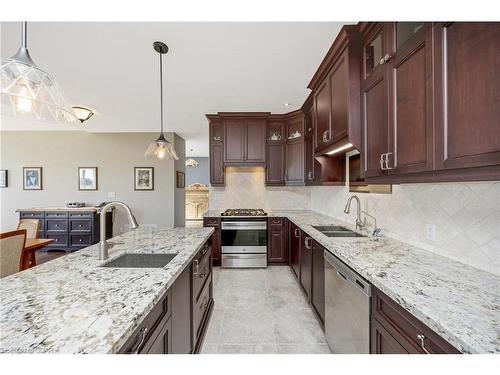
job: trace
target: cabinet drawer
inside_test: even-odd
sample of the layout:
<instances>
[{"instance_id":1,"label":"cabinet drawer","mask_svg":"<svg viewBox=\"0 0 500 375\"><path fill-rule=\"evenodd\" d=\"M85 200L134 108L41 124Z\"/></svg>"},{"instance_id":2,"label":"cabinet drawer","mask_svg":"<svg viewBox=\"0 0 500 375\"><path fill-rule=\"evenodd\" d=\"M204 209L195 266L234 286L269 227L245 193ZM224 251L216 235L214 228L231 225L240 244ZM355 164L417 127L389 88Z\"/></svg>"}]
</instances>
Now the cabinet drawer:
<instances>
[{"instance_id":1,"label":"cabinet drawer","mask_svg":"<svg viewBox=\"0 0 500 375\"><path fill-rule=\"evenodd\" d=\"M70 234L70 246L88 246L92 244L92 237L90 234L80 235L76 235L72 234L71 236Z\"/></svg>"},{"instance_id":2,"label":"cabinet drawer","mask_svg":"<svg viewBox=\"0 0 500 375\"><path fill-rule=\"evenodd\" d=\"M373 288L374 293L372 297L372 310L373 316L387 331L394 338L410 353L425 353L426 351L431 354L460 353L459 351L415 317L394 301L377 289Z\"/></svg>"},{"instance_id":3,"label":"cabinet drawer","mask_svg":"<svg viewBox=\"0 0 500 375\"><path fill-rule=\"evenodd\" d=\"M162 322L166 322L171 314L171 303L170 292L169 290L163 298L154 306L152 310L143 320L131 336L118 352L126 354L135 354L143 352L149 340L154 338L155 330L157 335L156 328L160 326Z\"/></svg>"},{"instance_id":4,"label":"cabinet drawer","mask_svg":"<svg viewBox=\"0 0 500 375\"><path fill-rule=\"evenodd\" d=\"M210 304L211 298L210 292L211 288L211 281L210 279L205 285L200 296L195 308L193 320L194 324L194 331L196 335L196 338L198 338L201 332L202 322Z\"/></svg>"},{"instance_id":5,"label":"cabinet drawer","mask_svg":"<svg viewBox=\"0 0 500 375\"><path fill-rule=\"evenodd\" d=\"M203 249L200 255L199 259L195 259L193 266L193 294L196 302L198 302L204 284L207 279L210 275L210 247L208 246Z\"/></svg>"},{"instance_id":6,"label":"cabinet drawer","mask_svg":"<svg viewBox=\"0 0 500 375\"><path fill-rule=\"evenodd\" d=\"M218 218L204 218L204 226L207 227L219 227L220 225L220 219Z\"/></svg>"},{"instance_id":7,"label":"cabinet drawer","mask_svg":"<svg viewBox=\"0 0 500 375\"><path fill-rule=\"evenodd\" d=\"M269 226L274 227L278 227L280 228L284 226L285 220L284 218L268 218L268 222Z\"/></svg>"},{"instance_id":8,"label":"cabinet drawer","mask_svg":"<svg viewBox=\"0 0 500 375\"><path fill-rule=\"evenodd\" d=\"M90 220L70 220L70 231L75 232L90 232L92 227L91 222Z\"/></svg>"},{"instance_id":9,"label":"cabinet drawer","mask_svg":"<svg viewBox=\"0 0 500 375\"><path fill-rule=\"evenodd\" d=\"M70 218L90 218L93 216L93 212L70 212L69 215Z\"/></svg>"},{"instance_id":10,"label":"cabinet drawer","mask_svg":"<svg viewBox=\"0 0 500 375\"><path fill-rule=\"evenodd\" d=\"M54 243L53 241L52 243L47 245L47 247L67 247L68 243L68 238L67 234L62 234L46 233L46 238L49 239L54 239Z\"/></svg>"},{"instance_id":11,"label":"cabinet drawer","mask_svg":"<svg viewBox=\"0 0 500 375\"><path fill-rule=\"evenodd\" d=\"M44 217L44 212L20 212L20 217L23 218L41 219L45 218Z\"/></svg>"},{"instance_id":12,"label":"cabinet drawer","mask_svg":"<svg viewBox=\"0 0 500 375\"><path fill-rule=\"evenodd\" d=\"M45 217L48 218L61 218L61 219L69 217L67 212L45 212Z\"/></svg>"},{"instance_id":13,"label":"cabinet drawer","mask_svg":"<svg viewBox=\"0 0 500 375\"><path fill-rule=\"evenodd\" d=\"M46 231L48 232L53 231L57 232L58 231L67 231L68 229L68 221L64 219L49 219L47 220L46 221Z\"/></svg>"}]
</instances>

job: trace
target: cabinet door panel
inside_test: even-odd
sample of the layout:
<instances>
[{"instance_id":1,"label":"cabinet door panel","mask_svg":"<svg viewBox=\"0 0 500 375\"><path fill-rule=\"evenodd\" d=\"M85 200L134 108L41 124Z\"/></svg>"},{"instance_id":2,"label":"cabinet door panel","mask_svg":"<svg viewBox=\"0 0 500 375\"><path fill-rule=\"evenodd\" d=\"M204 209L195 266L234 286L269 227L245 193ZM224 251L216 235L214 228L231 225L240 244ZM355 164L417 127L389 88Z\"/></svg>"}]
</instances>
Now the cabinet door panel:
<instances>
[{"instance_id":1,"label":"cabinet door panel","mask_svg":"<svg viewBox=\"0 0 500 375\"><path fill-rule=\"evenodd\" d=\"M223 157L224 159L223 152L223 144L212 144L210 151L210 180L211 184L215 185L219 185L224 184L224 172Z\"/></svg>"},{"instance_id":2,"label":"cabinet door panel","mask_svg":"<svg viewBox=\"0 0 500 375\"><path fill-rule=\"evenodd\" d=\"M372 342L371 347L371 353L374 354L409 354L402 345L397 342L397 340L392 337L376 319L372 319L371 324L371 338Z\"/></svg>"},{"instance_id":3,"label":"cabinet door panel","mask_svg":"<svg viewBox=\"0 0 500 375\"><path fill-rule=\"evenodd\" d=\"M378 72L373 74L365 84L362 91L363 101L363 127L364 149L364 168L366 177L379 176L386 174L381 168L380 161L381 155L388 152L388 145L387 98L387 85L384 71L380 68Z\"/></svg>"},{"instance_id":4,"label":"cabinet door panel","mask_svg":"<svg viewBox=\"0 0 500 375\"><path fill-rule=\"evenodd\" d=\"M172 320L168 318L168 320L159 331L159 333L153 338L149 340L146 344L144 348L141 352L141 354L168 354L171 352L172 344Z\"/></svg>"},{"instance_id":5,"label":"cabinet door panel","mask_svg":"<svg viewBox=\"0 0 500 375\"><path fill-rule=\"evenodd\" d=\"M290 222L289 238L290 260L290 265L296 277L300 279L300 249L302 245L301 240L301 231L298 227L291 223Z\"/></svg>"},{"instance_id":6,"label":"cabinet door panel","mask_svg":"<svg viewBox=\"0 0 500 375\"><path fill-rule=\"evenodd\" d=\"M302 140L298 140L300 141L295 141L286 143L286 172L285 174L286 182L297 183L304 181L304 144Z\"/></svg>"},{"instance_id":7,"label":"cabinet door panel","mask_svg":"<svg viewBox=\"0 0 500 375\"><path fill-rule=\"evenodd\" d=\"M324 248L314 241L313 240L312 259L312 278L311 299L311 303L320 319L324 324L325 306L325 281L324 258Z\"/></svg>"},{"instance_id":8,"label":"cabinet door panel","mask_svg":"<svg viewBox=\"0 0 500 375\"><path fill-rule=\"evenodd\" d=\"M331 135L329 135L332 140L327 143L334 143L347 135L347 129L348 117L347 113L348 105L347 72L346 52L344 54L334 68L329 78L330 82L331 99Z\"/></svg>"},{"instance_id":9,"label":"cabinet door panel","mask_svg":"<svg viewBox=\"0 0 500 375\"><path fill-rule=\"evenodd\" d=\"M264 120L246 120L246 142L245 161L249 162L262 163L266 162L266 124Z\"/></svg>"},{"instance_id":10,"label":"cabinet door panel","mask_svg":"<svg viewBox=\"0 0 500 375\"><path fill-rule=\"evenodd\" d=\"M274 230L269 230L269 237L268 242L269 246L268 253L268 263L286 263L288 260L285 244L284 230L280 229Z\"/></svg>"},{"instance_id":11,"label":"cabinet door panel","mask_svg":"<svg viewBox=\"0 0 500 375\"><path fill-rule=\"evenodd\" d=\"M433 113L432 98L432 60L430 27L426 25L420 32L407 42L405 48L397 52L391 65L390 89L392 98L389 102L391 130L390 136L392 148L388 166L395 168L390 173L403 173L420 172L433 169L433 130L432 117Z\"/></svg>"},{"instance_id":12,"label":"cabinet door panel","mask_svg":"<svg viewBox=\"0 0 500 375\"><path fill-rule=\"evenodd\" d=\"M310 299L311 293L311 288L312 266L312 248L310 249L305 246L305 238L306 238L305 234L301 230L301 241L302 245L300 249L300 282L305 292L308 299Z\"/></svg>"},{"instance_id":13,"label":"cabinet door panel","mask_svg":"<svg viewBox=\"0 0 500 375\"><path fill-rule=\"evenodd\" d=\"M227 120L224 124L225 133L224 142L225 150L224 161L230 163L240 163L244 161L244 153L245 131L245 124L243 120Z\"/></svg>"},{"instance_id":14,"label":"cabinet door panel","mask_svg":"<svg viewBox=\"0 0 500 375\"><path fill-rule=\"evenodd\" d=\"M172 315L171 319L173 323L172 326L172 348L171 352L174 354L190 354L192 351L192 339L191 322L192 318L191 295L191 266L188 266L176 280L172 288L172 292L171 296L172 300Z\"/></svg>"},{"instance_id":15,"label":"cabinet door panel","mask_svg":"<svg viewBox=\"0 0 500 375\"><path fill-rule=\"evenodd\" d=\"M267 145L267 156L266 179L266 184L273 185L277 185L284 184L285 180L284 176L285 170L285 148L284 144L280 143L271 143Z\"/></svg>"},{"instance_id":16,"label":"cabinet door panel","mask_svg":"<svg viewBox=\"0 0 500 375\"><path fill-rule=\"evenodd\" d=\"M447 24L436 24L434 31L435 35L436 98L437 118L436 123L437 137L437 168L447 169L500 165L500 107L499 103L500 73L500 23L468 22L458 22Z\"/></svg>"},{"instance_id":17,"label":"cabinet door panel","mask_svg":"<svg viewBox=\"0 0 500 375\"><path fill-rule=\"evenodd\" d=\"M329 142L324 140L324 135L330 131L331 118L330 99L330 86L327 79L318 89L314 96L314 107L315 121L316 147L316 151L323 149Z\"/></svg>"}]
</instances>

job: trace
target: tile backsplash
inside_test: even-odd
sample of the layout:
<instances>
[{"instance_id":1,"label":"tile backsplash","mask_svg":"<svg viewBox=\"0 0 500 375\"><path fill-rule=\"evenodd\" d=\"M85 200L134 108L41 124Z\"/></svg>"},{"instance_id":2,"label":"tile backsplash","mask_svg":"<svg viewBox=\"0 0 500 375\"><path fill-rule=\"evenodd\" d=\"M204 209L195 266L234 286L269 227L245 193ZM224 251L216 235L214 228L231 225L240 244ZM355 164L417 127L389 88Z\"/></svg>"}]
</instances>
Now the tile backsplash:
<instances>
[{"instance_id":1,"label":"tile backsplash","mask_svg":"<svg viewBox=\"0 0 500 375\"><path fill-rule=\"evenodd\" d=\"M357 194L361 201L362 209L375 216L382 231L386 235L484 270L500 275L500 182L478 182L476 183L455 183L394 185L392 194ZM344 220L354 222L356 209L352 209L350 216L343 213L347 199L351 194L346 187L310 187L311 209ZM426 225L435 225L436 235L434 241L426 239ZM368 225L374 225L372 220L367 217Z\"/></svg>"},{"instance_id":2,"label":"tile backsplash","mask_svg":"<svg viewBox=\"0 0 500 375\"><path fill-rule=\"evenodd\" d=\"M209 208L212 210L224 210L228 208L261 208L269 210L272 209L310 209L310 189L306 187L265 187L265 171L263 167L226 167L226 171L225 175L226 183L226 187L210 187L209 196Z\"/></svg>"}]
</instances>

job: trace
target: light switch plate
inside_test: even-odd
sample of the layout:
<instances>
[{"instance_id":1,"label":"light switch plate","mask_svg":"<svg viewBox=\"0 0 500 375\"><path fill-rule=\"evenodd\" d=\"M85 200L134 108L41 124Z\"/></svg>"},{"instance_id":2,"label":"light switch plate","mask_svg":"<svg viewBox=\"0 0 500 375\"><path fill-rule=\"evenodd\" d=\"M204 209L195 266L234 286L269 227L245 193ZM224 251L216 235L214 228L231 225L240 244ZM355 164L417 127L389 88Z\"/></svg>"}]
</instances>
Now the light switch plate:
<instances>
[{"instance_id":1,"label":"light switch plate","mask_svg":"<svg viewBox=\"0 0 500 375\"><path fill-rule=\"evenodd\" d=\"M431 241L435 241L436 239L436 225L432 224L426 224L425 227L425 231L426 239Z\"/></svg>"},{"instance_id":2,"label":"light switch plate","mask_svg":"<svg viewBox=\"0 0 500 375\"><path fill-rule=\"evenodd\" d=\"M115 196L115 192L108 192L108 198L113 199L114 199L116 195Z\"/></svg>"}]
</instances>

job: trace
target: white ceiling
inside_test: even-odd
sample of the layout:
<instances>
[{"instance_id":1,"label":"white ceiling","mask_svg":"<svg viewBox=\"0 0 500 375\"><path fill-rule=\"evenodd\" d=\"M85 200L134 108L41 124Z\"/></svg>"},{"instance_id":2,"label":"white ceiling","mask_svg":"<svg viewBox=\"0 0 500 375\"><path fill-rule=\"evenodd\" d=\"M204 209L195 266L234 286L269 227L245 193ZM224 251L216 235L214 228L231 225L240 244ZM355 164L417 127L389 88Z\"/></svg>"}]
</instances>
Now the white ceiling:
<instances>
[{"instance_id":1,"label":"white ceiling","mask_svg":"<svg viewBox=\"0 0 500 375\"><path fill-rule=\"evenodd\" d=\"M208 127L205 114L220 111L269 111L275 113L283 113L300 107L309 92L306 86L341 28L341 23L176 23L169 22L153 23L112 22L99 23L82 22L28 23L28 47L32 57L38 66L55 76L72 104L93 107L98 114L83 125L88 132L139 132L159 130L159 90L158 55L152 48L152 41L162 40L171 48L164 61L166 100L166 115L165 130L177 132L186 139L188 156L208 156ZM9 57L17 51L20 41L20 23L1 22L1 57ZM67 130L63 124L20 123L17 119L2 117L2 130ZM291 102L290 107L284 107L283 102Z\"/></svg>"}]
</instances>

